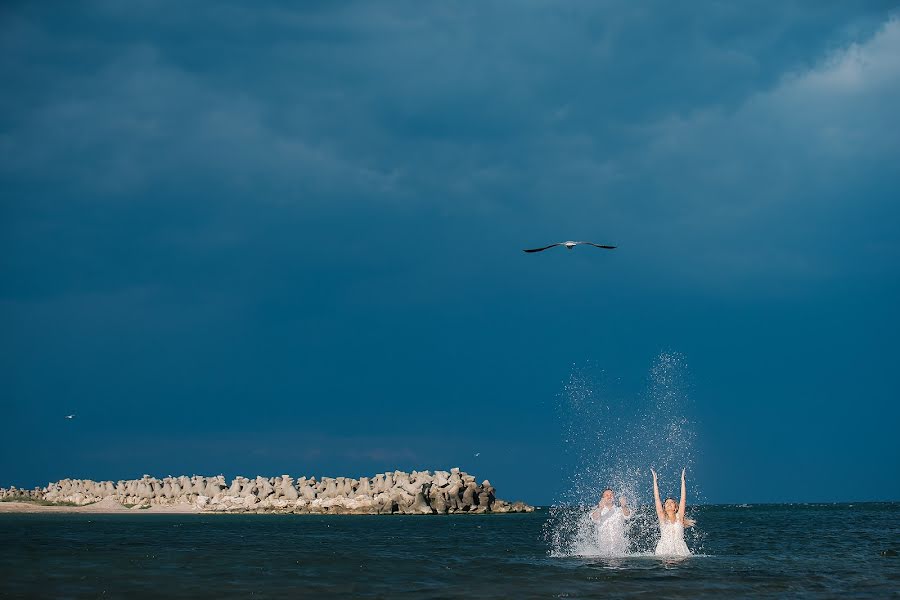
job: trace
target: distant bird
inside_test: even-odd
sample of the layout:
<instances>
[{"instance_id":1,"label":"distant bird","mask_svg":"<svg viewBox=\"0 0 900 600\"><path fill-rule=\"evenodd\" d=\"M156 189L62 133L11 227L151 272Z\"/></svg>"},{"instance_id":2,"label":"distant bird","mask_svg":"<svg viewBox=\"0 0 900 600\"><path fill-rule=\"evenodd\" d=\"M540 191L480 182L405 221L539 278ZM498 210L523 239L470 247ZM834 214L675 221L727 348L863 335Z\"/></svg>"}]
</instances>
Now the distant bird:
<instances>
[{"instance_id":1,"label":"distant bird","mask_svg":"<svg viewBox=\"0 0 900 600\"><path fill-rule=\"evenodd\" d=\"M475 457L479 457L480 456L480 452L474 454Z\"/></svg>"},{"instance_id":2,"label":"distant bird","mask_svg":"<svg viewBox=\"0 0 900 600\"><path fill-rule=\"evenodd\" d=\"M74 414L69 414L71 415L67 415L63 418L68 419L74 419L76 415Z\"/></svg>"},{"instance_id":3,"label":"distant bird","mask_svg":"<svg viewBox=\"0 0 900 600\"><path fill-rule=\"evenodd\" d=\"M564 246L570 250L577 245L588 245L603 249L611 250L616 248L616 246L608 245L601 245L586 241L567 241L559 243L555 243L544 247L531 249L525 249L524 252L529 253L539 252L557 246Z\"/></svg>"}]
</instances>

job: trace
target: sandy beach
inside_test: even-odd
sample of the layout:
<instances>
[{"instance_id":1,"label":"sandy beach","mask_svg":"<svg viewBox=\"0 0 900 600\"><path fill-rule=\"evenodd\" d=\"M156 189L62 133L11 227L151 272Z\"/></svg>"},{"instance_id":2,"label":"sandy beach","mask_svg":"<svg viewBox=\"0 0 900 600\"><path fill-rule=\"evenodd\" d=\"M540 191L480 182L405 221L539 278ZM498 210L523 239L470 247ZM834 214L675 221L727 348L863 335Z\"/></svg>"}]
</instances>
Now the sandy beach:
<instances>
[{"instance_id":1,"label":"sandy beach","mask_svg":"<svg viewBox=\"0 0 900 600\"><path fill-rule=\"evenodd\" d=\"M149 508L142 509L137 507L127 508L112 498L107 498L92 504L81 506L51 505L42 505L30 502L0 502L0 513L115 513L126 512L156 514L198 513L203 512L195 506L186 504L166 505L153 505Z\"/></svg>"}]
</instances>

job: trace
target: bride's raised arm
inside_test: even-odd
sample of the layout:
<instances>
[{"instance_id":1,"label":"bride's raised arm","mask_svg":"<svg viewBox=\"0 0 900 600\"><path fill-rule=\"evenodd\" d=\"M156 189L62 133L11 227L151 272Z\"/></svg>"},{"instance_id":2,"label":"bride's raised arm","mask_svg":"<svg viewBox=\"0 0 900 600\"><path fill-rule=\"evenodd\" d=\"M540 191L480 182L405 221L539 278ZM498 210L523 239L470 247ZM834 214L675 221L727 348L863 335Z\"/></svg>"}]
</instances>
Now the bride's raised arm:
<instances>
[{"instance_id":1,"label":"bride's raised arm","mask_svg":"<svg viewBox=\"0 0 900 600\"><path fill-rule=\"evenodd\" d=\"M683 469L681 476L681 495L679 509L679 518L684 526L684 520L686 505L686 488L685 473L686 469Z\"/></svg>"},{"instance_id":2,"label":"bride's raised arm","mask_svg":"<svg viewBox=\"0 0 900 600\"><path fill-rule=\"evenodd\" d=\"M651 470L653 481L653 487L656 511L658 518L661 523L664 519L664 514L660 498L657 477L656 471L651 468Z\"/></svg>"}]
</instances>

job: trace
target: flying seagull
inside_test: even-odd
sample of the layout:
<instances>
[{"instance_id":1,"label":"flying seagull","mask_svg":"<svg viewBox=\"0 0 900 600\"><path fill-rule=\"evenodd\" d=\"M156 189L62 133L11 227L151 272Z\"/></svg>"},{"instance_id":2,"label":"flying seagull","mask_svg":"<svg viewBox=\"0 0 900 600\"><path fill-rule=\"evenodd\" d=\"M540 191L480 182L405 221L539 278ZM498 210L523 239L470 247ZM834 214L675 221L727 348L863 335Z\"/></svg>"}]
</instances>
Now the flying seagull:
<instances>
[{"instance_id":1,"label":"flying seagull","mask_svg":"<svg viewBox=\"0 0 900 600\"><path fill-rule=\"evenodd\" d=\"M74 419L75 415L76 414L69 414L71 415L67 415L63 418L68 419Z\"/></svg>"},{"instance_id":2,"label":"flying seagull","mask_svg":"<svg viewBox=\"0 0 900 600\"><path fill-rule=\"evenodd\" d=\"M555 243L541 248L525 249L524 252L529 253L539 252L557 246L564 246L570 250L577 245L590 245L599 248L611 250L616 248L616 246L595 244L595 243L584 241L565 241L567 242Z\"/></svg>"}]
</instances>

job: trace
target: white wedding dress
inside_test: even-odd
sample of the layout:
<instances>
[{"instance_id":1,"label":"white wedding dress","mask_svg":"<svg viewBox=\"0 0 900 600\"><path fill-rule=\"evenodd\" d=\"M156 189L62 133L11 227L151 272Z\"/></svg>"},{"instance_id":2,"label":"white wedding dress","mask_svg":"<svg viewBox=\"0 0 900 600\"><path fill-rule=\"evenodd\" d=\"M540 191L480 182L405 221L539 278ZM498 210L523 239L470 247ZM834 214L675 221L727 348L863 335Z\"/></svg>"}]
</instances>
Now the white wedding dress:
<instances>
[{"instance_id":1,"label":"white wedding dress","mask_svg":"<svg viewBox=\"0 0 900 600\"><path fill-rule=\"evenodd\" d=\"M690 552L684 540L684 529L683 524L679 521L672 522L662 521L660 523L661 537L656 547L655 554L662 556L689 556Z\"/></svg>"}]
</instances>

